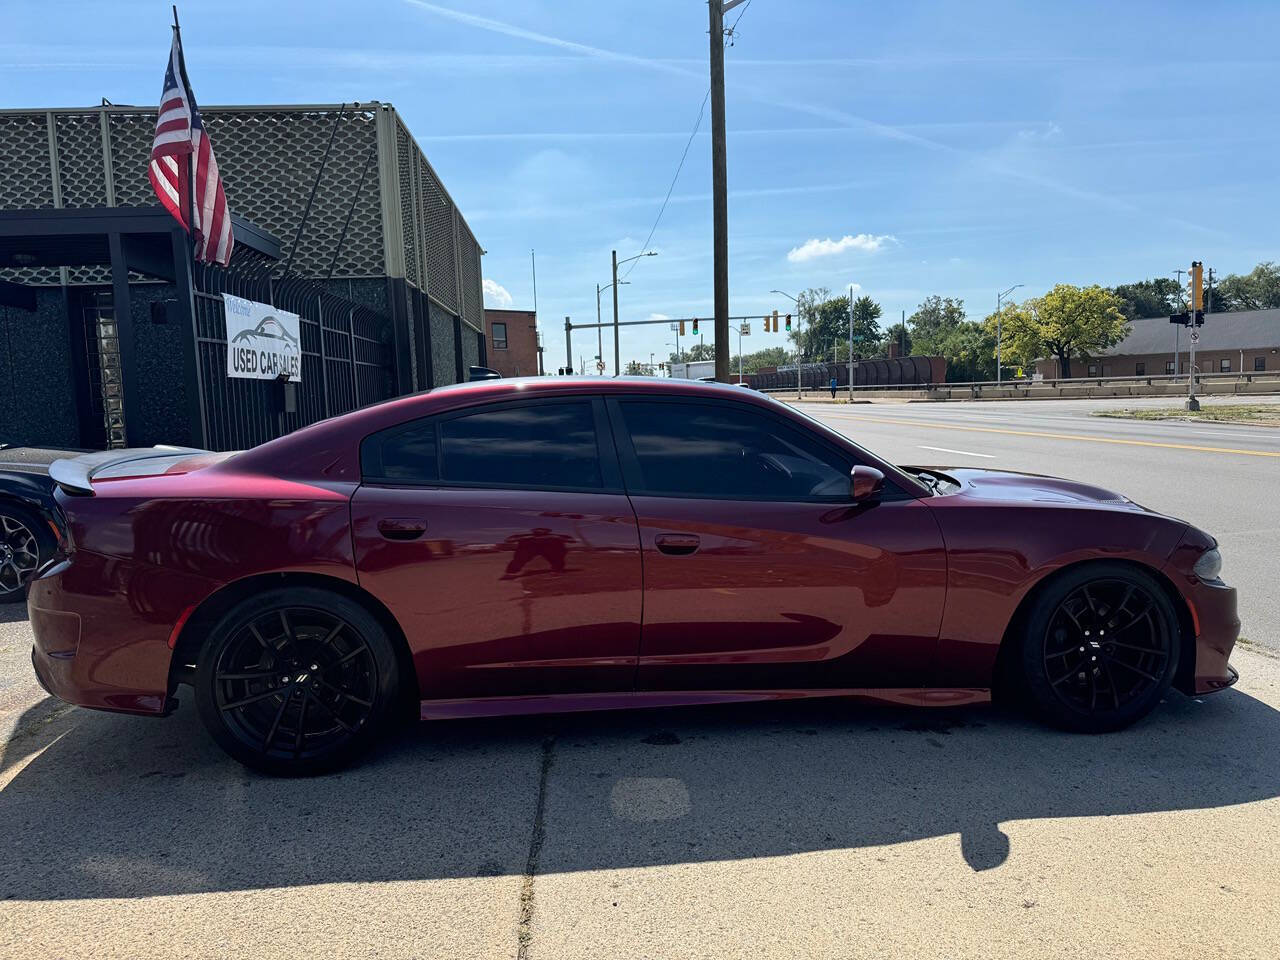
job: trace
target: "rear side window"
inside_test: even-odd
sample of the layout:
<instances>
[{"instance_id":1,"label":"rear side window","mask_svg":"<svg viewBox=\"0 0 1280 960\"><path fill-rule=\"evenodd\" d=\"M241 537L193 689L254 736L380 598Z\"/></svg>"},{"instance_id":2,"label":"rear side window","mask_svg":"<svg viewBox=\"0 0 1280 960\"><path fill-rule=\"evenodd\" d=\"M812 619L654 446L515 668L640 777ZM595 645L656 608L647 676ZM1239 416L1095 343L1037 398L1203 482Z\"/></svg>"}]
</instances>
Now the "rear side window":
<instances>
[{"instance_id":1,"label":"rear side window","mask_svg":"<svg viewBox=\"0 0 1280 960\"><path fill-rule=\"evenodd\" d=\"M472 413L423 420L381 432L366 439L362 447L362 470L366 481L399 484L454 484L471 486L590 489L603 488L600 452L592 401L587 399L505 405L478 409Z\"/></svg>"},{"instance_id":2,"label":"rear side window","mask_svg":"<svg viewBox=\"0 0 1280 960\"><path fill-rule=\"evenodd\" d=\"M603 486L594 415L589 399L560 402L529 404L482 411L440 421L439 450L441 478L445 482L481 485L576 488L599 488Z\"/></svg>"},{"instance_id":3,"label":"rear side window","mask_svg":"<svg viewBox=\"0 0 1280 960\"><path fill-rule=\"evenodd\" d=\"M377 480L393 483L416 484L436 483L438 479L436 447L436 425L434 421L419 421L410 425L381 433L367 439L362 446L362 470L366 479Z\"/></svg>"}]
</instances>

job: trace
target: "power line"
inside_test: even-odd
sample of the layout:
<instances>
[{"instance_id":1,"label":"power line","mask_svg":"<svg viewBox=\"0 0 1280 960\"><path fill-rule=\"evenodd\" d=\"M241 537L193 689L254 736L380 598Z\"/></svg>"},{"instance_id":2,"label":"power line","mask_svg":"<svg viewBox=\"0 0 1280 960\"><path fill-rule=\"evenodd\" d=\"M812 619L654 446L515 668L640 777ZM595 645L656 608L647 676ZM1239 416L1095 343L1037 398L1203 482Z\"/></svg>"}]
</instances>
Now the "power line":
<instances>
[{"instance_id":1,"label":"power line","mask_svg":"<svg viewBox=\"0 0 1280 960\"><path fill-rule=\"evenodd\" d=\"M650 242L664 213L679 177L693 141L699 131L710 95L710 87L708 87L700 108L694 127L689 136L663 202L642 248L641 254L648 252ZM639 261L633 262L624 275L624 279L629 275Z\"/></svg>"},{"instance_id":2,"label":"power line","mask_svg":"<svg viewBox=\"0 0 1280 960\"><path fill-rule=\"evenodd\" d=\"M663 216L675 187L694 139L699 132L711 91L709 86L700 107L695 124L687 140L673 177L655 220L642 247L641 254L648 252L650 243ZM732 46L731 40L735 36L737 27L750 5L751 0L747 0L732 26L726 31L725 46ZM636 259L622 276L625 280L640 261Z\"/></svg>"}]
</instances>

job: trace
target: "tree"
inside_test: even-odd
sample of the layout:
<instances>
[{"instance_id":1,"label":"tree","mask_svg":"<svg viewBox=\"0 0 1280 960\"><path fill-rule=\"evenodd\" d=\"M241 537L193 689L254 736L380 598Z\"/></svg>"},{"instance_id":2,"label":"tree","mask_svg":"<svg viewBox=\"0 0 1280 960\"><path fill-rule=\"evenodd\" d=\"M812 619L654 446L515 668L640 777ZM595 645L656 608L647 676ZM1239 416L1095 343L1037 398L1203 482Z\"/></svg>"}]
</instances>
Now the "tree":
<instances>
[{"instance_id":1,"label":"tree","mask_svg":"<svg viewBox=\"0 0 1280 960\"><path fill-rule=\"evenodd\" d=\"M753 353L742 355L742 370L744 374L757 372L762 368L768 366L779 366L787 363L789 359L786 348L781 346L767 348ZM730 359L731 373L736 374L739 368L739 358L735 355Z\"/></svg>"},{"instance_id":2,"label":"tree","mask_svg":"<svg viewBox=\"0 0 1280 960\"><path fill-rule=\"evenodd\" d=\"M1072 357L1087 358L1095 351L1113 346L1127 336L1130 328L1121 310L1122 301L1114 293L1097 285L1082 288L1067 284L1058 284L1044 296L1026 301L1020 306L1012 304L1001 315L1004 356L1010 361L1028 365L1041 358L1054 357L1059 363L1061 377L1070 378ZM984 323L987 333L994 337L996 329L996 314L991 314Z\"/></svg>"},{"instance_id":3,"label":"tree","mask_svg":"<svg viewBox=\"0 0 1280 960\"><path fill-rule=\"evenodd\" d=\"M1261 262L1249 273L1242 276L1233 274L1221 279L1214 287L1210 307L1213 312L1222 312L1234 310L1248 310L1271 309L1280 307L1280 266L1272 262Z\"/></svg>"},{"instance_id":4,"label":"tree","mask_svg":"<svg viewBox=\"0 0 1280 960\"><path fill-rule=\"evenodd\" d=\"M673 363L680 363L704 360L714 360L714 345L702 343L695 343L689 349L671 353L669 359Z\"/></svg>"},{"instance_id":5,"label":"tree","mask_svg":"<svg viewBox=\"0 0 1280 960\"><path fill-rule=\"evenodd\" d=\"M1112 291L1122 302L1120 308L1122 314L1129 320L1166 316L1181 312L1186 309L1183 291L1176 280L1166 276L1115 286Z\"/></svg>"},{"instance_id":6,"label":"tree","mask_svg":"<svg viewBox=\"0 0 1280 960\"><path fill-rule=\"evenodd\" d=\"M912 338L906 325L899 321L886 329L883 336L881 352L888 356L890 344L895 345L901 356L908 356L912 354L913 344Z\"/></svg>"},{"instance_id":7,"label":"tree","mask_svg":"<svg viewBox=\"0 0 1280 960\"><path fill-rule=\"evenodd\" d=\"M800 357L806 362L825 359L833 348L847 360L850 335L850 301L847 295L833 298L827 288L818 288L804 291L797 300L800 324L793 326L790 336L797 347ZM853 351L855 359L878 354L881 335L877 321L882 314L882 307L871 298L865 295L853 300Z\"/></svg>"},{"instance_id":8,"label":"tree","mask_svg":"<svg viewBox=\"0 0 1280 960\"><path fill-rule=\"evenodd\" d=\"M958 330L965 321L964 303L962 299L944 298L934 295L927 298L908 319L908 326L914 352L921 355L946 355L943 346L948 337Z\"/></svg>"},{"instance_id":9,"label":"tree","mask_svg":"<svg viewBox=\"0 0 1280 960\"><path fill-rule=\"evenodd\" d=\"M967 320L952 329L943 342L941 352L947 361L947 381L952 382L983 382L996 379L995 336L980 322Z\"/></svg>"},{"instance_id":10,"label":"tree","mask_svg":"<svg viewBox=\"0 0 1280 960\"><path fill-rule=\"evenodd\" d=\"M653 376L653 369L647 364L637 361L628 361L623 374L630 376Z\"/></svg>"}]
</instances>

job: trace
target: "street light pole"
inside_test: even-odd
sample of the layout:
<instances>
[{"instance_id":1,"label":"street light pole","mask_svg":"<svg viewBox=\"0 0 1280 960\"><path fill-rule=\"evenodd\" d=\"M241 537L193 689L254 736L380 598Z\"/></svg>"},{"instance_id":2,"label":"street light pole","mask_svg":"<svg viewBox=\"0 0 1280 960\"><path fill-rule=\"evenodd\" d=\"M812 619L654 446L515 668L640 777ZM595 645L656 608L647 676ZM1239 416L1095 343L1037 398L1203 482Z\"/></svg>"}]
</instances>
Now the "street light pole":
<instances>
[{"instance_id":1,"label":"street light pole","mask_svg":"<svg viewBox=\"0 0 1280 960\"><path fill-rule=\"evenodd\" d=\"M614 358L615 376L620 375L620 348L619 325L618 296L618 287L620 282L618 278L618 266L644 257L657 255L657 251L648 251L620 261L617 258L616 250L612 250L612 279L614 342Z\"/></svg>"},{"instance_id":2,"label":"street light pole","mask_svg":"<svg viewBox=\"0 0 1280 960\"><path fill-rule=\"evenodd\" d=\"M1001 314L1003 298L1024 285L1022 284L1015 284L1006 290L998 294L997 301L997 386L999 387L1002 383L1002 318Z\"/></svg>"},{"instance_id":3,"label":"street light pole","mask_svg":"<svg viewBox=\"0 0 1280 960\"><path fill-rule=\"evenodd\" d=\"M795 307L797 349L797 400L802 400L802 364L799 335L800 323L800 312L797 298L790 295L780 290L776 289L769 291L783 296L792 301Z\"/></svg>"}]
</instances>

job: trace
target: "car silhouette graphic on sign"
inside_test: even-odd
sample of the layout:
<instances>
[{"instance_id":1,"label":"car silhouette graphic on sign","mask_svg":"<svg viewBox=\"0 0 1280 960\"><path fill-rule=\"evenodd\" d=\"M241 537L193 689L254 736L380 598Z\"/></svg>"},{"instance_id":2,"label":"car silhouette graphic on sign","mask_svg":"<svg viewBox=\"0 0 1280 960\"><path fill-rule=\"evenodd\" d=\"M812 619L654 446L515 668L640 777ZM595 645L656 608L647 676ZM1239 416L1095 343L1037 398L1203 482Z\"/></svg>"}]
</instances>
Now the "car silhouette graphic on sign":
<instances>
[{"instance_id":1,"label":"car silhouette graphic on sign","mask_svg":"<svg viewBox=\"0 0 1280 960\"><path fill-rule=\"evenodd\" d=\"M300 317L272 306L224 294L227 343L227 376L234 378L286 380L298 382L301 378Z\"/></svg>"}]
</instances>

